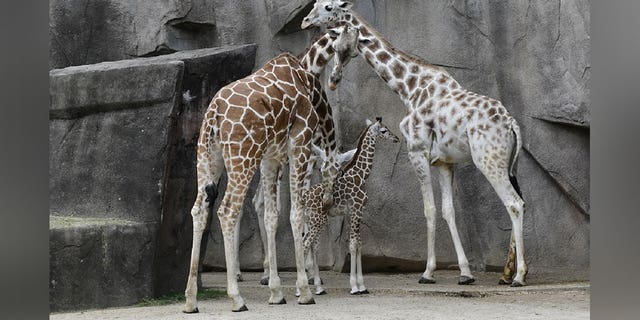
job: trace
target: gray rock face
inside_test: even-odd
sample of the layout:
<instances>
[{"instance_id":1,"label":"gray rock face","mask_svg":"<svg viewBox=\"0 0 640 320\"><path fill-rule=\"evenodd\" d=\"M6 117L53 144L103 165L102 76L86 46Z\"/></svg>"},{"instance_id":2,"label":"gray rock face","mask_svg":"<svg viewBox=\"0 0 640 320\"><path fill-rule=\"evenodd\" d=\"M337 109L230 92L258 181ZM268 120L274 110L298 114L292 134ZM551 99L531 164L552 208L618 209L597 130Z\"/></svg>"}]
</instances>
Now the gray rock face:
<instances>
[{"instance_id":1,"label":"gray rock face","mask_svg":"<svg viewBox=\"0 0 640 320\"><path fill-rule=\"evenodd\" d=\"M143 298L153 296L153 269L149 264L153 259L157 225L153 223L138 223L124 220L110 219L73 218L51 216L49 282L51 311L73 310L128 305L140 302Z\"/></svg>"},{"instance_id":2,"label":"gray rock face","mask_svg":"<svg viewBox=\"0 0 640 320\"><path fill-rule=\"evenodd\" d=\"M212 2L204 0L178 1L146 1L112 0L99 1L81 0L66 1L52 0L50 4L50 68L57 68L78 65L171 53L181 50L190 50L215 46L216 36L215 10Z\"/></svg>"},{"instance_id":3,"label":"gray rock face","mask_svg":"<svg viewBox=\"0 0 640 320\"><path fill-rule=\"evenodd\" d=\"M195 147L204 110L215 93L223 86L250 73L255 59L255 45L243 45L230 47L187 51L158 57L119 61L57 69L50 72L50 204L52 220L73 221L69 224L52 224L50 260L51 264L51 309L56 310L125 305L137 302L141 299L184 290L190 257L192 226L190 210L196 195Z\"/></svg>"},{"instance_id":4,"label":"gray rock face","mask_svg":"<svg viewBox=\"0 0 640 320\"><path fill-rule=\"evenodd\" d=\"M451 1L379 1L355 1L355 9L395 46L444 67L467 89L499 99L518 120L523 134L524 148L518 166L518 179L526 200L525 243L531 272L547 271L563 273L588 270L590 215L589 193L590 77L590 8L587 0L512 1L455 0ZM297 20L306 14L312 0L185 1L173 0L154 5L113 0L102 3L107 9L98 10L93 2L51 2L51 67L57 67L120 59L132 56L153 55L187 48L254 43L258 44L255 59L256 69L283 50L301 54L320 30L298 31ZM380 143L368 186L370 198L362 228L366 270L423 270L426 257L426 226L418 184L403 144ZM472 164L456 165L454 184L456 217L464 248L474 269L493 270L502 266L506 258L510 224L506 211L487 181ZM380 116L399 134L397 127L405 112L401 101L374 73L363 59L357 58L345 69L345 76L337 91L328 93L334 110L340 144L346 148L353 147L366 118ZM321 240L320 266L341 271L348 261L346 220L336 218L331 220L330 231ZM240 250L241 267L260 270L262 261L257 221L250 201L255 185L245 201ZM288 218L289 203L283 201L278 237L278 264L283 269L294 269L292 238ZM445 268L458 263L446 223L437 216L437 245L438 267ZM224 254L218 220L214 217L211 228L212 236L204 260L206 268L224 268ZM190 225L188 214L196 190L185 187L172 195L183 198L170 207L178 224ZM198 108L186 104L185 109L194 112L178 125L183 131L175 136L195 134L199 125ZM171 188L188 185L189 167L176 166L172 171ZM167 249L190 245L191 235L186 231L173 237ZM199 82L188 80L185 61L183 84L199 97ZM186 272L176 271L171 277L186 277ZM189 154L171 151L181 160ZM283 188L283 200L289 199L286 184ZM184 34L175 37L177 24ZM185 148L193 148L185 138ZM436 204L440 203L437 189Z\"/></svg>"}]
</instances>

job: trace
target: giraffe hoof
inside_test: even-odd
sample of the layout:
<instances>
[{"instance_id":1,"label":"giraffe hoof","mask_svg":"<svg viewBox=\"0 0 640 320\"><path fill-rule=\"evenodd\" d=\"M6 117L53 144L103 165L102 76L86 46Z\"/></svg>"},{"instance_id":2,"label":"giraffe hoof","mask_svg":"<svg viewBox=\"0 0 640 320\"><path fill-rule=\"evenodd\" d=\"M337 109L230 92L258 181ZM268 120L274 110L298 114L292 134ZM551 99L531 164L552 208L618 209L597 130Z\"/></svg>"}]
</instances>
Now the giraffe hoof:
<instances>
[{"instance_id":1,"label":"giraffe hoof","mask_svg":"<svg viewBox=\"0 0 640 320\"><path fill-rule=\"evenodd\" d=\"M199 311L197 307L192 310L183 310L183 313L190 314L199 313Z\"/></svg>"},{"instance_id":2,"label":"giraffe hoof","mask_svg":"<svg viewBox=\"0 0 640 320\"><path fill-rule=\"evenodd\" d=\"M433 279L429 279L424 277L421 277L419 281L420 284L434 284L437 282Z\"/></svg>"},{"instance_id":3,"label":"giraffe hoof","mask_svg":"<svg viewBox=\"0 0 640 320\"><path fill-rule=\"evenodd\" d=\"M319 295L325 295L328 293L324 290L317 292L314 294Z\"/></svg>"},{"instance_id":4,"label":"giraffe hoof","mask_svg":"<svg viewBox=\"0 0 640 320\"><path fill-rule=\"evenodd\" d=\"M307 301L298 301L298 304L303 305L309 305L316 304L314 299L312 298Z\"/></svg>"},{"instance_id":5,"label":"giraffe hoof","mask_svg":"<svg viewBox=\"0 0 640 320\"><path fill-rule=\"evenodd\" d=\"M353 291L349 293L352 295L359 295L362 293L358 291Z\"/></svg>"},{"instance_id":6,"label":"giraffe hoof","mask_svg":"<svg viewBox=\"0 0 640 320\"><path fill-rule=\"evenodd\" d=\"M281 305L286 304L286 302L285 298L282 298L280 301L276 302L269 302L270 305Z\"/></svg>"},{"instance_id":7,"label":"giraffe hoof","mask_svg":"<svg viewBox=\"0 0 640 320\"><path fill-rule=\"evenodd\" d=\"M369 294L369 292L366 288L365 290L359 291L359 294Z\"/></svg>"},{"instance_id":8,"label":"giraffe hoof","mask_svg":"<svg viewBox=\"0 0 640 320\"><path fill-rule=\"evenodd\" d=\"M247 309L246 305L243 305L243 306L236 310L232 310L232 312L239 312L248 311L248 307Z\"/></svg>"},{"instance_id":9,"label":"giraffe hoof","mask_svg":"<svg viewBox=\"0 0 640 320\"><path fill-rule=\"evenodd\" d=\"M265 286L269 284L269 277L265 277L267 278L263 278L260 280L260 284L262 285L266 285Z\"/></svg>"},{"instance_id":10,"label":"giraffe hoof","mask_svg":"<svg viewBox=\"0 0 640 320\"><path fill-rule=\"evenodd\" d=\"M498 283L500 285L509 285L513 282L510 280L505 280L505 278L503 277L501 278L500 279Z\"/></svg>"},{"instance_id":11,"label":"giraffe hoof","mask_svg":"<svg viewBox=\"0 0 640 320\"><path fill-rule=\"evenodd\" d=\"M458 283L460 285L467 285L471 284L476 281L475 280L474 278L466 276L460 276Z\"/></svg>"},{"instance_id":12,"label":"giraffe hoof","mask_svg":"<svg viewBox=\"0 0 640 320\"><path fill-rule=\"evenodd\" d=\"M511 287L521 287L526 286L526 283L517 281L514 281L511 283Z\"/></svg>"}]
</instances>

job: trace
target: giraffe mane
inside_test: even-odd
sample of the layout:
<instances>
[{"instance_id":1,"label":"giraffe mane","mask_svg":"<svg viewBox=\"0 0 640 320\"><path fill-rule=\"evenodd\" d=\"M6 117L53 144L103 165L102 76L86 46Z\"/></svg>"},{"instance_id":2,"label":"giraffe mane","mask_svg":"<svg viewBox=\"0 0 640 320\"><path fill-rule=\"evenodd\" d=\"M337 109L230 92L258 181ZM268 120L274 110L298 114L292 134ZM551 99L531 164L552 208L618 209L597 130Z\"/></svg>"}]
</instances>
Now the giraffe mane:
<instances>
[{"instance_id":1,"label":"giraffe mane","mask_svg":"<svg viewBox=\"0 0 640 320\"><path fill-rule=\"evenodd\" d=\"M318 41L326 35L326 33L316 33L312 38L311 43L310 41L311 44L305 48L305 50L300 53L296 56L297 59L302 60L304 57L313 46L315 46Z\"/></svg>"},{"instance_id":2,"label":"giraffe mane","mask_svg":"<svg viewBox=\"0 0 640 320\"><path fill-rule=\"evenodd\" d=\"M361 26L364 26L370 34L380 41L382 45L388 47L390 51L405 57L409 61L419 65L427 67L433 69L438 69L446 72L444 69L429 62L425 59L412 53L407 52L400 49L396 47L392 44L376 29L367 21L354 11L349 12L353 17L357 19Z\"/></svg>"},{"instance_id":3,"label":"giraffe mane","mask_svg":"<svg viewBox=\"0 0 640 320\"><path fill-rule=\"evenodd\" d=\"M352 158L348 163L343 166L342 171L345 172L347 171L354 166L362 150L362 145L364 141L364 139L369 129L374 123L370 124L372 125L369 125L363 130L358 139L358 144L357 142L356 150Z\"/></svg>"}]
</instances>

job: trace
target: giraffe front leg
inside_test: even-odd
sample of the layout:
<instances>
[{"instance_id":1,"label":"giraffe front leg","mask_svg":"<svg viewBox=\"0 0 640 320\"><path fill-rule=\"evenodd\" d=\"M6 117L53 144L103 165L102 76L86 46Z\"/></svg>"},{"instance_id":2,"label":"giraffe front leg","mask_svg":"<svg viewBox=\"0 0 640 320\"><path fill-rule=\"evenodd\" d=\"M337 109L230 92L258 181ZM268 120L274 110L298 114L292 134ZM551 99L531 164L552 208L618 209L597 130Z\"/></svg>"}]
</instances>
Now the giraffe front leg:
<instances>
[{"instance_id":1,"label":"giraffe front leg","mask_svg":"<svg viewBox=\"0 0 640 320\"><path fill-rule=\"evenodd\" d=\"M440 174L440 184L442 196L442 211L443 217L447 224L453 241L457 256L459 266L461 273L458 284L465 285L473 283L475 280L470 270L468 261L464 252L456 224L453 203L452 189L453 177L451 164L443 164L437 167Z\"/></svg>"},{"instance_id":2,"label":"giraffe front leg","mask_svg":"<svg viewBox=\"0 0 640 320\"><path fill-rule=\"evenodd\" d=\"M357 248L358 246L355 238L350 237L349 247L350 255L350 274L349 281L351 289L350 294L352 295L356 295L360 294L358 286L357 277Z\"/></svg>"},{"instance_id":3,"label":"giraffe front leg","mask_svg":"<svg viewBox=\"0 0 640 320\"><path fill-rule=\"evenodd\" d=\"M290 216L290 221L294 242L295 256L297 272L297 277L296 286L299 291L298 304L304 305L311 304L316 304L309 287L307 275L306 275L303 243L302 240L304 228L304 215L302 200L302 193L307 171L306 165L308 161L310 152L309 148L302 148L298 146L294 148L290 154L290 186L291 205Z\"/></svg>"},{"instance_id":4,"label":"giraffe front leg","mask_svg":"<svg viewBox=\"0 0 640 320\"><path fill-rule=\"evenodd\" d=\"M359 188L356 194L353 195L354 202L352 208L350 219L351 228L350 229L350 237L355 247L355 255L351 256L352 260L355 260L355 275L351 275L355 277L356 287L358 294L367 294L369 293L364 284L361 254L362 256L362 242L360 230L360 227L362 223L364 206L367 200L367 196L363 189Z\"/></svg>"},{"instance_id":5,"label":"giraffe front leg","mask_svg":"<svg viewBox=\"0 0 640 320\"><path fill-rule=\"evenodd\" d=\"M426 269L418 282L422 284L432 284L436 282L433 276L436 267L435 246L435 229L436 225L435 214L436 211L434 199L431 178L430 167L427 155L425 151L411 151L409 154L409 158L415 170L420 181L422 195L423 199L424 213L427 225L427 260Z\"/></svg>"},{"instance_id":6,"label":"giraffe front leg","mask_svg":"<svg viewBox=\"0 0 640 320\"><path fill-rule=\"evenodd\" d=\"M356 277L358 288L359 293L362 294L369 294L369 292L366 288L364 284L363 274L362 263L362 247L361 243L358 244L357 253L357 261L356 265L357 273Z\"/></svg>"},{"instance_id":7,"label":"giraffe front leg","mask_svg":"<svg viewBox=\"0 0 640 320\"><path fill-rule=\"evenodd\" d=\"M312 263L310 270L313 275L313 281L308 281L316 286L315 295L322 295L327 293L322 286L322 281L320 277L319 268L317 261L318 238L320 233L324 230L327 224L328 220L327 214L322 211L322 207L311 207L311 203L308 203L306 209L308 213L308 230L303 239L304 252L310 259Z\"/></svg>"},{"instance_id":8,"label":"giraffe front leg","mask_svg":"<svg viewBox=\"0 0 640 320\"><path fill-rule=\"evenodd\" d=\"M312 259L313 267L312 266L313 274L313 283L316 288L315 294L318 295L323 295L327 293L323 287L322 286L322 281L320 276L319 267L317 261L317 255L316 257L317 249L317 243L316 243L311 250L310 254Z\"/></svg>"}]
</instances>

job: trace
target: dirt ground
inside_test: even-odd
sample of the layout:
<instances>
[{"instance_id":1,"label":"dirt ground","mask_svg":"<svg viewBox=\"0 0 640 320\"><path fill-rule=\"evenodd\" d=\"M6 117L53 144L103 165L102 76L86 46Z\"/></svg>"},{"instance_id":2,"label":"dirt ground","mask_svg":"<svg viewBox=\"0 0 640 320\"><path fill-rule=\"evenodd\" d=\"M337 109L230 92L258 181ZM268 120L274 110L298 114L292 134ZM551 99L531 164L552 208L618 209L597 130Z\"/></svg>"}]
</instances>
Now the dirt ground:
<instances>
[{"instance_id":1,"label":"dirt ground","mask_svg":"<svg viewBox=\"0 0 640 320\"><path fill-rule=\"evenodd\" d=\"M238 313L230 312L231 301L225 298L199 301L200 313L187 315L181 312L182 304L151 307L134 307L51 314L50 319L59 320L92 319L262 319L270 320L285 319L457 319L589 319L590 288L588 282L575 281L562 283L556 282L545 282L543 278L529 277L529 286L522 288L513 288L496 285L499 273L476 273L476 283L469 286L456 285L457 273L452 271L437 271L435 275L438 283L431 285L421 285L416 282L420 274L365 274L365 282L371 294L351 297L348 286L348 274L329 272L321 272L328 294L315 297L316 305L297 305L294 294L295 273L285 272L281 274L287 305L268 306L269 289L258 284L260 273L245 273L240 289L250 311ZM205 273L202 278L205 287L225 288L225 273Z\"/></svg>"}]
</instances>

